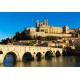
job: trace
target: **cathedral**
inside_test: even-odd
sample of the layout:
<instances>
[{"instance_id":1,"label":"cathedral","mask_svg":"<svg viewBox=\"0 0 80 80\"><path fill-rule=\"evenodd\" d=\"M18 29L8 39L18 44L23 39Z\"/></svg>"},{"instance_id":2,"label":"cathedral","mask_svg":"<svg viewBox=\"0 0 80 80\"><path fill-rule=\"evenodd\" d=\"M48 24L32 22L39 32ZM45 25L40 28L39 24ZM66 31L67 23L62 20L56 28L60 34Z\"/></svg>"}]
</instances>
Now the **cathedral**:
<instances>
[{"instance_id":1,"label":"cathedral","mask_svg":"<svg viewBox=\"0 0 80 80\"><path fill-rule=\"evenodd\" d=\"M50 26L48 24L48 20L45 20L41 23L39 23L38 19L36 22L36 31L39 32L52 33L52 34L56 33L54 34L63 33L69 33L69 27L67 26L62 27Z\"/></svg>"},{"instance_id":2,"label":"cathedral","mask_svg":"<svg viewBox=\"0 0 80 80\"><path fill-rule=\"evenodd\" d=\"M57 27L59 26L52 26L48 25L48 19L46 20L42 21L44 22L39 22L39 20L37 20L35 24L36 24L36 27L30 28L26 28L25 30L26 34L32 36L32 37L41 36L43 37L48 36L57 36L64 37L62 36L67 37L71 37L73 35L71 34L70 33L69 26Z\"/></svg>"}]
</instances>

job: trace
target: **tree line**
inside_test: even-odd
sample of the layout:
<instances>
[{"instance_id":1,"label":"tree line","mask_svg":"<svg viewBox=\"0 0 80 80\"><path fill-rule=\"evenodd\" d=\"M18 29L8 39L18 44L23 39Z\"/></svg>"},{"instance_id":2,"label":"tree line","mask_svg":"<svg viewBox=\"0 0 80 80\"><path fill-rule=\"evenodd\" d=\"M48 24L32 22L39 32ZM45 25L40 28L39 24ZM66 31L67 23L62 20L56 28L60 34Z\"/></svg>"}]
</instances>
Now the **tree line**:
<instances>
[{"instance_id":1,"label":"tree line","mask_svg":"<svg viewBox=\"0 0 80 80\"><path fill-rule=\"evenodd\" d=\"M1 40L0 44L1 43L2 44L6 44L16 42L20 40L44 40L48 41L53 40L61 39L61 37L53 36L48 36L44 37L40 36L34 37L36 36L33 37L29 35L28 36L26 32L25 34L24 30L23 32L19 33L21 32L15 32L17 33L13 36L15 37L9 38L8 38Z\"/></svg>"}]
</instances>

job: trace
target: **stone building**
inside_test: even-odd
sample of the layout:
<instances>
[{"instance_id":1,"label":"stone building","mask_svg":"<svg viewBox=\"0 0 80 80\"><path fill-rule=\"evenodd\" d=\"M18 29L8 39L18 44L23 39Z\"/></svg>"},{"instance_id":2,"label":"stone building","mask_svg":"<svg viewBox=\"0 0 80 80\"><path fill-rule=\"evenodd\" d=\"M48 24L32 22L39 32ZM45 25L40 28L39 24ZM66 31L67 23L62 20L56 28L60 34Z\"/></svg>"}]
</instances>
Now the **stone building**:
<instances>
[{"instance_id":1,"label":"stone building","mask_svg":"<svg viewBox=\"0 0 80 80\"><path fill-rule=\"evenodd\" d=\"M52 26L48 25L48 20L44 20L41 24L38 19L36 22L36 27L30 28L26 28L25 30L26 34L32 36L32 37L41 36L43 37L48 36L53 36L66 37L72 37L72 33L69 32L72 32L75 30L71 30L70 31L69 26L57 27L59 26Z\"/></svg>"},{"instance_id":2,"label":"stone building","mask_svg":"<svg viewBox=\"0 0 80 80\"><path fill-rule=\"evenodd\" d=\"M67 26L62 27L50 26L48 24L48 20L45 20L41 23L39 23L38 19L36 22L36 31L39 32L52 33L57 33L55 34L62 33L69 33L69 27Z\"/></svg>"}]
</instances>

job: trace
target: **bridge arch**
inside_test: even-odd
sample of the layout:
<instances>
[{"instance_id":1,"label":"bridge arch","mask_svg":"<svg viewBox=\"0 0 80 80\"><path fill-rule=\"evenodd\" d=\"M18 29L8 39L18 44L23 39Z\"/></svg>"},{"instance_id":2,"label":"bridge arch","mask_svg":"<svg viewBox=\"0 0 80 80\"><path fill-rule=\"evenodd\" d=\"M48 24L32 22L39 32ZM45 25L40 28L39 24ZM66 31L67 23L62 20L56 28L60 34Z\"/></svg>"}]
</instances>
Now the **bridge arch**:
<instances>
[{"instance_id":1,"label":"bridge arch","mask_svg":"<svg viewBox=\"0 0 80 80\"><path fill-rule=\"evenodd\" d=\"M41 51L40 53L39 51L36 55L37 59L41 59L42 57Z\"/></svg>"},{"instance_id":2,"label":"bridge arch","mask_svg":"<svg viewBox=\"0 0 80 80\"><path fill-rule=\"evenodd\" d=\"M47 51L45 54L45 58L49 58L53 57L53 55L52 51Z\"/></svg>"},{"instance_id":3,"label":"bridge arch","mask_svg":"<svg viewBox=\"0 0 80 80\"><path fill-rule=\"evenodd\" d=\"M65 50L63 50L62 55L65 56L67 55Z\"/></svg>"},{"instance_id":4,"label":"bridge arch","mask_svg":"<svg viewBox=\"0 0 80 80\"><path fill-rule=\"evenodd\" d=\"M7 52L4 57L3 59L3 63L16 63L17 59L18 59L16 53L14 52Z\"/></svg>"},{"instance_id":5,"label":"bridge arch","mask_svg":"<svg viewBox=\"0 0 80 80\"><path fill-rule=\"evenodd\" d=\"M34 58L30 52L25 52L22 57L22 62L32 61Z\"/></svg>"},{"instance_id":6,"label":"bridge arch","mask_svg":"<svg viewBox=\"0 0 80 80\"><path fill-rule=\"evenodd\" d=\"M57 50L55 54L56 56L57 57L61 56L61 55L59 50L58 51Z\"/></svg>"}]
</instances>

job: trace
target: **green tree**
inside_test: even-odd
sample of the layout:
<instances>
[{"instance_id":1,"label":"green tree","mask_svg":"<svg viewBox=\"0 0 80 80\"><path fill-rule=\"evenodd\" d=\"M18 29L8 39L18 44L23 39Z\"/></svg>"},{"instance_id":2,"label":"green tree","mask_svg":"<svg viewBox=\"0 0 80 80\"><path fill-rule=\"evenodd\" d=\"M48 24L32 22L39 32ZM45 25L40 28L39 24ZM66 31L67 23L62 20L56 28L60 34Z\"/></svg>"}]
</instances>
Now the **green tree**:
<instances>
[{"instance_id":1,"label":"green tree","mask_svg":"<svg viewBox=\"0 0 80 80\"><path fill-rule=\"evenodd\" d=\"M20 40L20 36L21 37L19 32L16 32L15 36L12 38L17 40L16 41Z\"/></svg>"},{"instance_id":2,"label":"green tree","mask_svg":"<svg viewBox=\"0 0 80 80\"><path fill-rule=\"evenodd\" d=\"M33 46L35 44L32 42L30 42L25 44L28 46Z\"/></svg>"},{"instance_id":3,"label":"green tree","mask_svg":"<svg viewBox=\"0 0 80 80\"><path fill-rule=\"evenodd\" d=\"M42 40L42 36L37 36L37 40Z\"/></svg>"}]
</instances>

